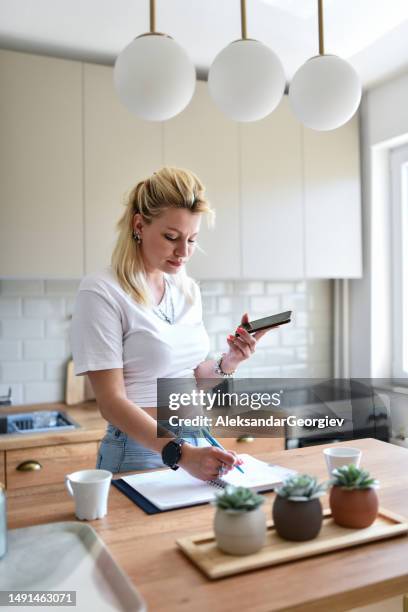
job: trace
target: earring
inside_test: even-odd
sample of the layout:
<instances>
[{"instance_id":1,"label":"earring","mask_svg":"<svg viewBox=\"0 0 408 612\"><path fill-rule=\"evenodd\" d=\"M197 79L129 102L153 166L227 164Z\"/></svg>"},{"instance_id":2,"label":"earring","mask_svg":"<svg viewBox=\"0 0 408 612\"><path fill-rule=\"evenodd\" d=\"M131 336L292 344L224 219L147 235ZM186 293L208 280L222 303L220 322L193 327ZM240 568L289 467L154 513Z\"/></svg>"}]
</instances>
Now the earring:
<instances>
[{"instance_id":1,"label":"earring","mask_svg":"<svg viewBox=\"0 0 408 612\"><path fill-rule=\"evenodd\" d=\"M142 240L141 236L138 232L134 231L133 232L132 236L135 241L139 244L141 244Z\"/></svg>"}]
</instances>

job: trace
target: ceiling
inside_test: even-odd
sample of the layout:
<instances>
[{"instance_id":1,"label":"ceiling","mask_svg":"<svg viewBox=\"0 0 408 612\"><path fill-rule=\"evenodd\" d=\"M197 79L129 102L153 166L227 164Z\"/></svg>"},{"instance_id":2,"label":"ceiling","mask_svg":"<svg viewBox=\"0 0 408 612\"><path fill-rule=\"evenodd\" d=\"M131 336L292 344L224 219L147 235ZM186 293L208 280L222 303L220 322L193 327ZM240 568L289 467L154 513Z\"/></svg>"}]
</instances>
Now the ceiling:
<instances>
[{"instance_id":1,"label":"ceiling","mask_svg":"<svg viewBox=\"0 0 408 612\"><path fill-rule=\"evenodd\" d=\"M136 36L149 30L149 0L0 0L0 47L112 65L120 50ZM408 0L325 0L325 50L348 59L357 70L366 88L408 69ZM201 77L205 77L212 61L218 52L230 42L240 37L240 0L156 0L156 24L158 30L169 34L188 51ZM298 67L309 57L317 54L317 0L247 0L247 23L248 37L255 38L270 46L281 58L289 82Z\"/></svg>"}]
</instances>

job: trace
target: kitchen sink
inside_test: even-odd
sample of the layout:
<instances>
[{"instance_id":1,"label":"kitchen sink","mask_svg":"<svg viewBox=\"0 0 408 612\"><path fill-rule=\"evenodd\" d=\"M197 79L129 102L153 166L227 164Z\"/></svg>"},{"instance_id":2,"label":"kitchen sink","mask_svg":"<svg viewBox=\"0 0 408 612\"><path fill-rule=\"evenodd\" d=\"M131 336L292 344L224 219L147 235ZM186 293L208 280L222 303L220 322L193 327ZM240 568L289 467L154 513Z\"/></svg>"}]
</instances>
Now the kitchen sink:
<instances>
[{"instance_id":1,"label":"kitchen sink","mask_svg":"<svg viewBox=\"0 0 408 612\"><path fill-rule=\"evenodd\" d=\"M72 418L62 411L35 411L37 412L12 414L0 414L0 433L5 434L25 434L58 431L72 430L81 427Z\"/></svg>"}]
</instances>

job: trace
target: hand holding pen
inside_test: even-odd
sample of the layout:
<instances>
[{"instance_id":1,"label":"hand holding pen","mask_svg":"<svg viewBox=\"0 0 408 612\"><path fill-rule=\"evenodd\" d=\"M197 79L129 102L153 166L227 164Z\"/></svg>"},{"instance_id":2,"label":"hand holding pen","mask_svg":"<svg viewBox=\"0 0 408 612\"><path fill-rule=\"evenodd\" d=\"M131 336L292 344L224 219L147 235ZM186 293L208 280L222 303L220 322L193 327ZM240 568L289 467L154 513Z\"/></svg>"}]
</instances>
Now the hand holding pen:
<instances>
[{"instance_id":1,"label":"hand holding pen","mask_svg":"<svg viewBox=\"0 0 408 612\"><path fill-rule=\"evenodd\" d=\"M209 432L207 429L203 428L201 429L203 435L211 445L221 449L222 450L226 450ZM232 467L234 467L244 474L244 470L240 467L241 466L236 464ZM224 474L223 468L220 468L220 475ZM240 461L241 463L241 460L237 460Z\"/></svg>"}]
</instances>

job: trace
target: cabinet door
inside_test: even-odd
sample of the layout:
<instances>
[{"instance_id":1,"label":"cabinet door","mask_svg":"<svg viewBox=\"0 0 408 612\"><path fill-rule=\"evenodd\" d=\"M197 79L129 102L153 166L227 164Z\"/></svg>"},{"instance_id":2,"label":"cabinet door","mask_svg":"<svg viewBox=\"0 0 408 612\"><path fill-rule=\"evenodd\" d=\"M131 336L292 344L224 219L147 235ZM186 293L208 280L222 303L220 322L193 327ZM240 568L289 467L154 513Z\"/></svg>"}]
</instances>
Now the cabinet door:
<instances>
[{"instance_id":1,"label":"cabinet door","mask_svg":"<svg viewBox=\"0 0 408 612\"><path fill-rule=\"evenodd\" d=\"M208 229L206 218L203 218L199 237L199 245L204 252L196 251L188 266L188 273L195 279L232 279L241 277L240 248L240 219L238 143L238 125L227 119L215 106L209 96L207 83L198 82L195 94L190 104L181 114L164 124L164 164L188 169L196 174L205 185L208 198L216 213L215 227Z\"/></svg>"},{"instance_id":2,"label":"cabinet door","mask_svg":"<svg viewBox=\"0 0 408 612\"><path fill-rule=\"evenodd\" d=\"M311 278L351 278L362 277L361 208L358 120L357 115L342 128L328 132L319 132L304 128L305 219L306 265L306 277Z\"/></svg>"},{"instance_id":3,"label":"cabinet door","mask_svg":"<svg viewBox=\"0 0 408 612\"><path fill-rule=\"evenodd\" d=\"M1 202L0 225L0 241L2 255L0 259L0 277L80 277L83 272L82 171L81 63L7 51L0 51L0 157L0 196Z\"/></svg>"},{"instance_id":4,"label":"cabinet door","mask_svg":"<svg viewBox=\"0 0 408 612\"><path fill-rule=\"evenodd\" d=\"M242 229L243 274L245 278L281 279L303 278L304 270L302 168L301 147L301 126L291 113L285 96L278 108L264 120L240 126L241 133Z\"/></svg>"},{"instance_id":5,"label":"cabinet door","mask_svg":"<svg viewBox=\"0 0 408 612\"><path fill-rule=\"evenodd\" d=\"M113 86L113 68L85 63L84 68L84 127L85 161L85 263L86 273L98 271L109 263L116 236L116 224L124 210L125 197L139 181L150 175L163 165L162 152L162 127L160 123L147 122L140 120L131 114L121 105Z\"/></svg>"}]
</instances>

